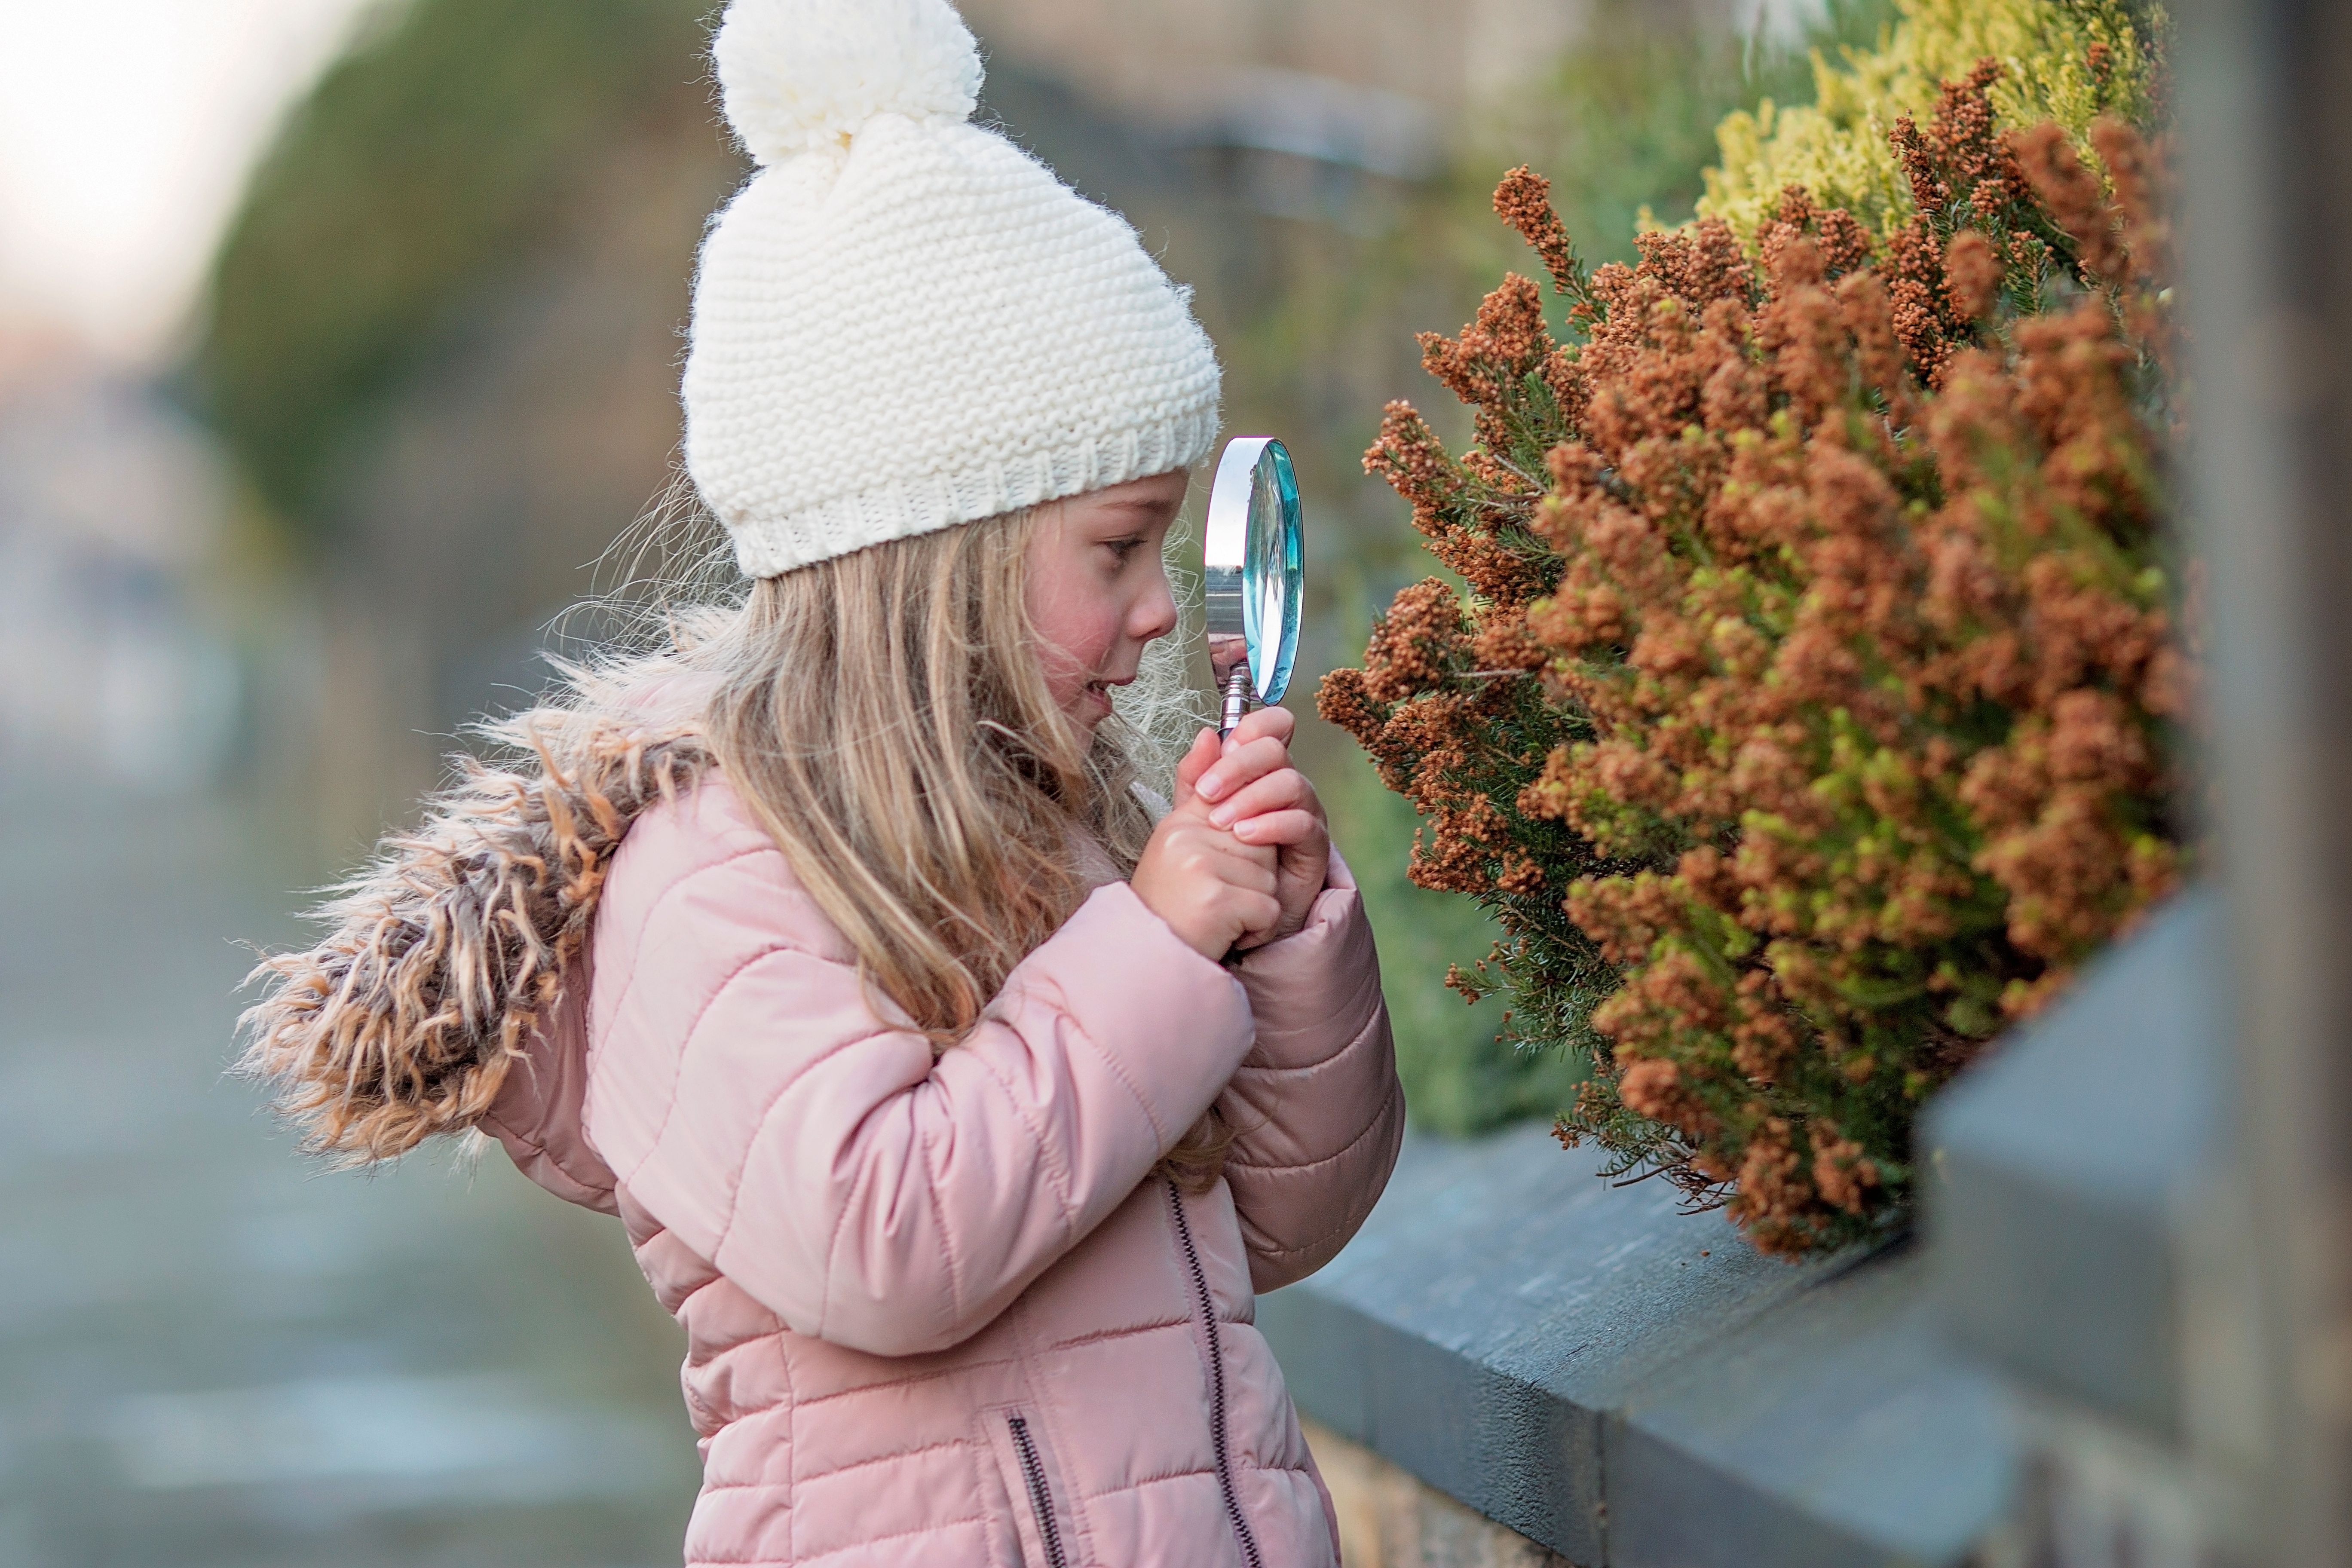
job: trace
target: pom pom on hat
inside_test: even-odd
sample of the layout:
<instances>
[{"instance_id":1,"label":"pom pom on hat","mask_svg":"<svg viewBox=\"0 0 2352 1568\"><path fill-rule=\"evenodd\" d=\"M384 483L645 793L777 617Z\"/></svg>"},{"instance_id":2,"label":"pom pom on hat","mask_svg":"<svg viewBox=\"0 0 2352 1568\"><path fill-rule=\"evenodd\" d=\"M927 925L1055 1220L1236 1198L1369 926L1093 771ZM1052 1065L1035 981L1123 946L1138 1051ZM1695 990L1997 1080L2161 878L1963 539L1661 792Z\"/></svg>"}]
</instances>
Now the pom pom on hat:
<instances>
[{"instance_id":1,"label":"pom pom on hat","mask_svg":"<svg viewBox=\"0 0 2352 1568\"><path fill-rule=\"evenodd\" d=\"M919 120L964 121L974 108L983 75L974 37L946 0L734 0L711 46L728 117L753 160L765 166L817 148L841 146L877 114L893 113Z\"/></svg>"}]
</instances>

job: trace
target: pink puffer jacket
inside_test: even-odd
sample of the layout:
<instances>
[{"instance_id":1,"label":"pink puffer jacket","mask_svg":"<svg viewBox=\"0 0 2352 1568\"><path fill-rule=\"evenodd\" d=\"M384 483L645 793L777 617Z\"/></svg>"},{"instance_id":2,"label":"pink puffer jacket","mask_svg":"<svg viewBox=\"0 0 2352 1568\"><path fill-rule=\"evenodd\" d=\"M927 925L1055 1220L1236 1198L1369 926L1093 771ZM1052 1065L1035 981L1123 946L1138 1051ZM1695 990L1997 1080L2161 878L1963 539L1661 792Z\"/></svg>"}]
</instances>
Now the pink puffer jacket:
<instances>
[{"instance_id":1,"label":"pink puffer jacket","mask_svg":"<svg viewBox=\"0 0 2352 1568\"><path fill-rule=\"evenodd\" d=\"M1330 1508L1268 1346L1252 1324L1254 1293L1298 1279L1332 1258L1367 1215L1391 1172L1404 1121L1371 936L1340 864L1302 932L1222 967L1193 953L1120 882L1105 885L1013 973L978 1031L936 1058L925 1038L873 1010L845 943L723 780L716 776L635 822L614 861L595 919L591 986L577 985L486 1121L526 1173L563 1197L623 1217L645 1274L689 1336L683 1382L707 1472L686 1545L689 1563L1140 1568L1148 1564L1315 1568L1338 1562ZM1238 1134L1223 1179L1204 1194L1181 1195L1153 1167L1215 1100Z\"/></svg>"}]
</instances>

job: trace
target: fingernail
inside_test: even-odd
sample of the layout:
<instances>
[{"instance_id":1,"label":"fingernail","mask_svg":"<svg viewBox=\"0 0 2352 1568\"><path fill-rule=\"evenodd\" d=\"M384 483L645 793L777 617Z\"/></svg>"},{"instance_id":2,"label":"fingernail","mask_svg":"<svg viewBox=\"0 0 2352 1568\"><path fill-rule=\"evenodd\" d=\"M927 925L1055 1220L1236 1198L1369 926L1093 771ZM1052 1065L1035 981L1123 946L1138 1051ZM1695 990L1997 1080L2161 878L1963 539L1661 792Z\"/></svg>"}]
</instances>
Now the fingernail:
<instances>
[{"instance_id":1,"label":"fingernail","mask_svg":"<svg viewBox=\"0 0 2352 1568\"><path fill-rule=\"evenodd\" d=\"M1196 785L1196 792L1206 799L1214 800L1222 794L1224 786L1223 780L1213 773L1202 776Z\"/></svg>"},{"instance_id":2,"label":"fingernail","mask_svg":"<svg viewBox=\"0 0 2352 1568\"><path fill-rule=\"evenodd\" d=\"M1230 807L1221 807L1211 814L1210 819L1216 826L1224 827L1231 826L1234 814Z\"/></svg>"}]
</instances>

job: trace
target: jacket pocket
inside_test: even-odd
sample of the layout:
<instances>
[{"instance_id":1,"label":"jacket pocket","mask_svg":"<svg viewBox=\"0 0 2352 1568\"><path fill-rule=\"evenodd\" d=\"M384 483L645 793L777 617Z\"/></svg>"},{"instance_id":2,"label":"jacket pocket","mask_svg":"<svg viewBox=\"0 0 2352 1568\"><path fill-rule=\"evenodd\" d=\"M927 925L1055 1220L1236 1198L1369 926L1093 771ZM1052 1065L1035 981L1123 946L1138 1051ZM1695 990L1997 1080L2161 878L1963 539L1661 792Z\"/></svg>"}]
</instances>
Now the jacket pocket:
<instances>
[{"instance_id":1,"label":"jacket pocket","mask_svg":"<svg viewBox=\"0 0 2352 1568\"><path fill-rule=\"evenodd\" d=\"M1059 1493L1040 1426L1023 1409L997 1410L987 1415L990 1443L1002 1472L1024 1568L1073 1568L1076 1562L1070 1550L1074 1532L1066 1500Z\"/></svg>"}]
</instances>

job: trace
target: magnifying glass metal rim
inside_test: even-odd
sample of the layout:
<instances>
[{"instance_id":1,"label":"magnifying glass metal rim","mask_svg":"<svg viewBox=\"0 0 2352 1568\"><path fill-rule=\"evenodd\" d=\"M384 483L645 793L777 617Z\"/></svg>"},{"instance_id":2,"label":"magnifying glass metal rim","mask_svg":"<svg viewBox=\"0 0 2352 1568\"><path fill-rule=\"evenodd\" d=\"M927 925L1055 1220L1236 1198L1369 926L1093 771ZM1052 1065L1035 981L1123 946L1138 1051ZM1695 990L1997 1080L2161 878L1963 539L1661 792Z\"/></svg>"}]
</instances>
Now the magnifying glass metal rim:
<instances>
[{"instance_id":1,"label":"magnifying glass metal rim","mask_svg":"<svg viewBox=\"0 0 2352 1568\"><path fill-rule=\"evenodd\" d=\"M1285 690L1297 648L1297 605L1284 605L1281 626L1252 628L1251 601L1249 524L1257 468L1271 452L1290 516L1296 516L1296 483L1286 448L1272 437L1240 437L1227 442L1217 468L1203 528L1203 581L1206 634L1213 647L1223 638L1245 638L1245 652L1223 684L1220 732L1230 732L1252 700L1276 701ZM1303 551L1295 527L1282 541L1286 569Z\"/></svg>"}]
</instances>

